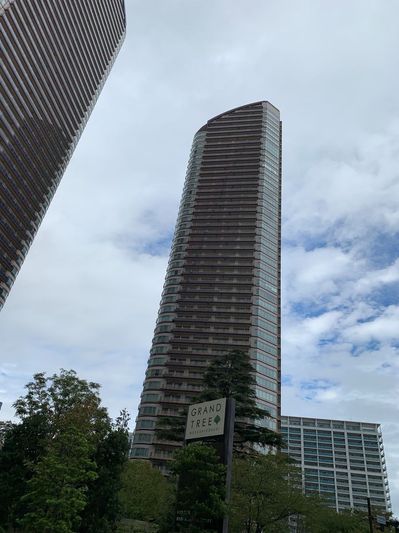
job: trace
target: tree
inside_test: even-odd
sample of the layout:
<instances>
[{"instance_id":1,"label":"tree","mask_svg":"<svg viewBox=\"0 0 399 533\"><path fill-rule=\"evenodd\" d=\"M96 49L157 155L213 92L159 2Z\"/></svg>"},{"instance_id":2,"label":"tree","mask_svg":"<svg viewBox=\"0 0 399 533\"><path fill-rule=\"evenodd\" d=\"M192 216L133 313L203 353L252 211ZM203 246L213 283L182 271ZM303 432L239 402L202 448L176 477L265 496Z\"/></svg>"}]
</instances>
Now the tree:
<instances>
[{"instance_id":1,"label":"tree","mask_svg":"<svg viewBox=\"0 0 399 533\"><path fill-rule=\"evenodd\" d=\"M118 512L117 494L120 475L127 457L128 437L126 415L121 416L126 420L113 426L106 410L101 404L98 384L79 379L74 371L63 371L48 378L44 373L36 374L32 382L26 384L27 393L15 402L16 415L22 420L6 433L3 447L0 451L0 497L2 502L0 514L0 527L12 528L21 523L30 531L77 531L78 524L81 531L94 531L87 526L87 514L94 509L93 500L97 502L96 516L99 522L96 531L100 532L113 530Z\"/></svg>"},{"instance_id":2,"label":"tree","mask_svg":"<svg viewBox=\"0 0 399 533\"><path fill-rule=\"evenodd\" d=\"M276 433L255 423L270 416L268 412L257 405L255 395L255 380L253 374L254 370L247 355L243 352L238 350L233 350L216 359L208 366L203 378L204 389L193 402L201 402L225 397L236 399L236 416L234 440L234 452L241 452L246 449L248 443L266 446L276 446L281 444L281 437ZM170 417L161 417L157 429L157 434L159 439L183 442L184 436L184 428L188 409L181 411L180 416Z\"/></svg>"},{"instance_id":3,"label":"tree","mask_svg":"<svg viewBox=\"0 0 399 533\"><path fill-rule=\"evenodd\" d=\"M174 497L174 488L171 483L166 480L159 470L155 468L147 461L134 460L128 462L125 466L122 476L122 487L119 494L121 505L121 510L123 518L154 522L158 524L163 523L171 507Z\"/></svg>"},{"instance_id":4,"label":"tree","mask_svg":"<svg viewBox=\"0 0 399 533\"><path fill-rule=\"evenodd\" d=\"M62 369L59 375L55 374L50 377L46 377L45 373L38 373L34 375L34 380L26 385L27 394L16 401L14 405L17 416L23 421L37 417L41 417L48 422L48 435L50 439L67 424L74 423L87 433L88 438L95 444L101 440L108 431L110 426L110 420L106 408L102 406L99 394L100 385L78 378L76 372L72 370L68 371Z\"/></svg>"},{"instance_id":5,"label":"tree","mask_svg":"<svg viewBox=\"0 0 399 533\"><path fill-rule=\"evenodd\" d=\"M225 511L225 467L221 463L215 449L200 442L196 442L184 447L176 452L171 468L172 473L178 477L177 493L176 498L177 531L184 531L192 533L201 533L205 531L215 531L215 523L223 518Z\"/></svg>"},{"instance_id":6,"label":"tree","mask_svg":"<svg viewBox=\"0 0 399 533\"><path fill-rule=\"evenodd\" d=\"M260 533L264 531L268 533L278 533L288 531L288 523L290 519L296 521L296 532L301 533L366 533L368 529L367 517L350 511L339 513L332 509L317 495L304 495L301 486L301 471L287 457L281 454L271 454L265 455L259 455L242 458L234 458L232 496L230 508L231 518L231 533Z\"/></svg>"},{"instance_id":7,"label":"tree","mask_svg":"<svg viewBox=\"0 0 399 533\"><path fill-rule=\"evenodd\" d=\"M129 446L128 439L128 427L129 417L125 410L120 415L102 440L98 445L94 455L94 460L97 466L96 472L97 476L88 483L88 500L82 514L82 522L79 531L86 533L105 533L109 531L113 531L116 523L122 515L121 504L119 498L119 492L122 487L122 475L126 466Z\"/></svg>"},{"instance_id":8,"label":"tree","mask_svg":"<svg viewBox=\"0 0 399 533\"><path fill-rule=\"evenodd\" d=\"M3 446L5 437L7 432L11 430L13 427L13 423L10 421L0 421L0 450L2 446Z\"/></svg>"},{"instance_id":9,"label":"tree","mask_svg":"<svg viewBox=\"0 0 399 533\"><path fill-rule=\"evenodd\" d=\"M16 527L16 520L24 514L26 506L21 500L27 489L27 483L33 475L35 466L45 452L48 432L48 423L44 417L35 415L20 424L15 424L12 429L7 432L4 439L4 444L0 452L0 527Z\"/></svg>"},{"instance_id":10,"label":"tree","mask_svg":"<svg viewBox=\"0 0 399 533\"><path fill-rule=\"evenodd\" d=\"M18 520L19 524L28 531L40 533L51 533L55 531L59 533L68 533L77 530L81 520L80 515L87 503L87 485L90 480L97 477L95 463L90 458L92 450L87 438L78 427L70 426L56 435L43 459L37 465L33 476L27 483L27 491L21 500L27 504L27 509L22 518Z\"/></svg>"},{"instance_id":11,"label":"tree","mask_svg":"<svg viewBox=\"0 0 399 533\"><path fill-rule=\"evenodd\" d=\"M298 530L308 533L369 533L368 519L366 514L354 512L350 510L338 513L333 509L327 507L323 500L317 497L308 498L309 502L306 511L300 519L300 523L304 525Z\"/></svg>"},{"instance_id":12,"label":"tree","mask_svg":"<svg viewBox=\"0 0 399 533\"><path fill-rule=\"evenodd\" d=\"M235 458L233 465L233 476L231 506L231 528L232 532L260 533L264 530L269 533L286 530L289 516L298 513L303 513L306 503L304 497L298 487L298 471L285 456L278 454L259 454L244 458Z\"/></svg>"}]
</instances>

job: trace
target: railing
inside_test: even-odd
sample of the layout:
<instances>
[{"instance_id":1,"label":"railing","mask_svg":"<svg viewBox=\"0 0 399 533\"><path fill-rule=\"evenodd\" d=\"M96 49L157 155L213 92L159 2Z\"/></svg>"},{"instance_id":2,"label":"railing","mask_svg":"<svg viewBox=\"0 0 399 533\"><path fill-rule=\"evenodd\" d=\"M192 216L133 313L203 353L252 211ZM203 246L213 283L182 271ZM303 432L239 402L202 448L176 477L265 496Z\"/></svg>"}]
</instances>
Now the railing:
<instances>
[{"instance_id":1,"label":"railing","mask_svg":"<svg viewBox=\"0 0 399 533\"><path fill-rule=\"evenodd\" d=\"M0 0L0 15L3 14L4 10L11 5L11 0Z\"/></svg>"}]
</instances>

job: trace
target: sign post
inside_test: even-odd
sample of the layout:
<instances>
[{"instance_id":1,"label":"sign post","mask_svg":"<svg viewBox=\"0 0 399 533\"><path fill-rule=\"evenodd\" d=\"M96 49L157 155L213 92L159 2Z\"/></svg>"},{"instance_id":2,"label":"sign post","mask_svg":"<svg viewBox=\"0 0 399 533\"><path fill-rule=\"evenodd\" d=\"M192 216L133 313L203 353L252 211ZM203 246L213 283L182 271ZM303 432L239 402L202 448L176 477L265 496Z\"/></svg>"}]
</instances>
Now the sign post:
<instances>
[{"instance_id":1,"label":"sign post","mask_svg":"<svg viewBox=\"0 0 399 533\"><path fill-rule=\"evenodd\" d=\"M189 406L186 426L185 441L194 440L205 440L210 439L215 440L218 436L222 442L222 448L221 459L226 468L226 503L228 503L230 498L232 473L232 464L235 412L235 399L223 398ZM219 526L221 533L228 533L228 516L225 516Z\"/></svg>"},{"instance_id":2,"label":"sign post","mask_svg":"<svg viewBox=\"0 0 399 533\"><path fill-rule=\"evenodd\" d=\"M224 436L224 440L223 461L226 467L226 495L225 499L227 504L229 503L231 490L232 470L233 445L234 433L235 411L235 400L228 398L226 404L225 431ZM228 525L229 519L227 514L223 520L222 533L228 533Z\"/></svg>"}]
</instances>

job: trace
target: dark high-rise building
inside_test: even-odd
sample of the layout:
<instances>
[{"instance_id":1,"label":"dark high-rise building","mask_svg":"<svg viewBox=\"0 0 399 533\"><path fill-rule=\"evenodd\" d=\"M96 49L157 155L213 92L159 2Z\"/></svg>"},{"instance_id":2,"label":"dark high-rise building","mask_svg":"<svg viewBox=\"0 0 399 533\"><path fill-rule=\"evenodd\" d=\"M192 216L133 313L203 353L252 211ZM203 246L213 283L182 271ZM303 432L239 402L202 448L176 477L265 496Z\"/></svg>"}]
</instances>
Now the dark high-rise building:
<instances>
[{"instance_id":1,"label":"dark high-rise building","mask_svg":"<svg viewBox=\"0 0 399 533\"><path fill-rule=\"evenodd\" d=\"M0 0L0 33L1 77L0 94L1 110L0 179L0 308L2 307L70 158L122 43L126 27L124 0L86 0L80 3L67 0Z\"/></svg>"},{"instance_id":2,"label":"dark high-rise building","mask_svg":"<svg viewBox=\"0 0 399 533\"><path fill-rule=\"evenodd\" d=\"M248 353L256 376L256 396L258 404L270 412L273 418L263 420L264 425L274 430L279 428L280 406L280 236L281 214L281 125L279 111L268 102L257 102L228 111L210 120L195 134L156 326L140 403L131 456L151 459L153 463L162 466L175 450L173 443L157 442L154 429L160 415L177 415L183 406L191 403L202 387L202 375L209 362L228 350L238 349Z\"/></svg>"}]
</instances>

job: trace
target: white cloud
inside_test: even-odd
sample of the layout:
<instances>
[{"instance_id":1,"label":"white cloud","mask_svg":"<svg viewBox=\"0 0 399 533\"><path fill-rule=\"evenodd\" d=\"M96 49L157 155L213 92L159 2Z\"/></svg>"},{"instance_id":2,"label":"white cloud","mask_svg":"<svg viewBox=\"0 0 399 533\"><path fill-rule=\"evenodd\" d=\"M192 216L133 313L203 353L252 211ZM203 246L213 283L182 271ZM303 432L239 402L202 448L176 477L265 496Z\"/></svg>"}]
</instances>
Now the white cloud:
<instances>
[{"instance_id":1,"label":"white cloud","mask_svg":"<svg viewBox=\"0 0 399 533\"><path fill-rule=\"evenodd\" d=\"M390 306L385 308L382 314L371 320L359 323L345 330L344 337L349 340L354 344L359 343L364 343L373 340L399 342L399 306Z\"/></svg>"},{"instance_id":2,"label":"white cloud","mask_svg":"<svg viewBox=\"0 0 399 533\"><path fill-rule=\"evenodd\" d=\"M374 289L380 287L381 285L393 283L399 281L399 258L393 263L385 268L370 271L360 279L358 281L355 285L354 289L357 294L370 292Z\"/></svg>"},{"instance_id":3,"label":"white cloud","mask_svg":"<svg viewBox=\"0 0 399 533\"><path fill-rule=\"evenodd\" d=\"M128 36L33 246L11 292L0 319L0 386L4 403L2 416L10 416L11 405L35 371L74 367L82 376L102 382L104 402L114 415L126 405L135 415L166 266L165 245L173 229L193 133L209 118L225 110L252 101L268 99L282 110L284 143L284 238L287 243L283 261L284 287L283 368L294 383L282 389L285 413L377 421L382 421L395 508L399 512L399 416L394 399L398 394L397 306L374 300L374 293L391 287L397 282L398 253L394 246L384 264L373 264L382 231L392 239L399 233L399 72L397 65L399 6L395 0L363 2L338 0L327 6L315 0L194 1L146 2L127 0ZM320 388L312 401L304 399L300 383L311 380L333 384L328 388ZM367 342L377 341L374 351Z\"/></svg>"},{"instance_id":4,"label":"white cloud","mask_svg":"<svg viewBox=\"0 0 399 533\"><path fill-rule=\"evenodd\" d=\"M287 246L283 251L283 257L282 261L283 267L285 299L284 305L289 305L290 302L301 300L320 300L322 295L324 297L335 295L339 288L338 282L342 283L343 280L353 277L353 271L356 260L349 254L337 247L329 247L317 248L307 251L303 246Z\"/></svg>"},{"instance_id":5,"label":"white cloud","mask_svg":"<svg viewBox=\"0 0 399 533\"><path fill-rule=\"evenodd\" d=\"M399 195L399 174L397 166L397 160L399 148L399 120L388 122L385 131L377 136L362 137L355 140L352 146L353 153L347 154L344 146L336 153L327 152L314 159L299 179L289 184L286 196L286 230L292 238L302 238L309 233L315 236L327 236L333 242L358 241L366 238L370 230L374 231L376 226L390 232L399 232L397 216L397 199ZM353 243L361 246L361 242Z\"/></svg>"}]
</instances>

